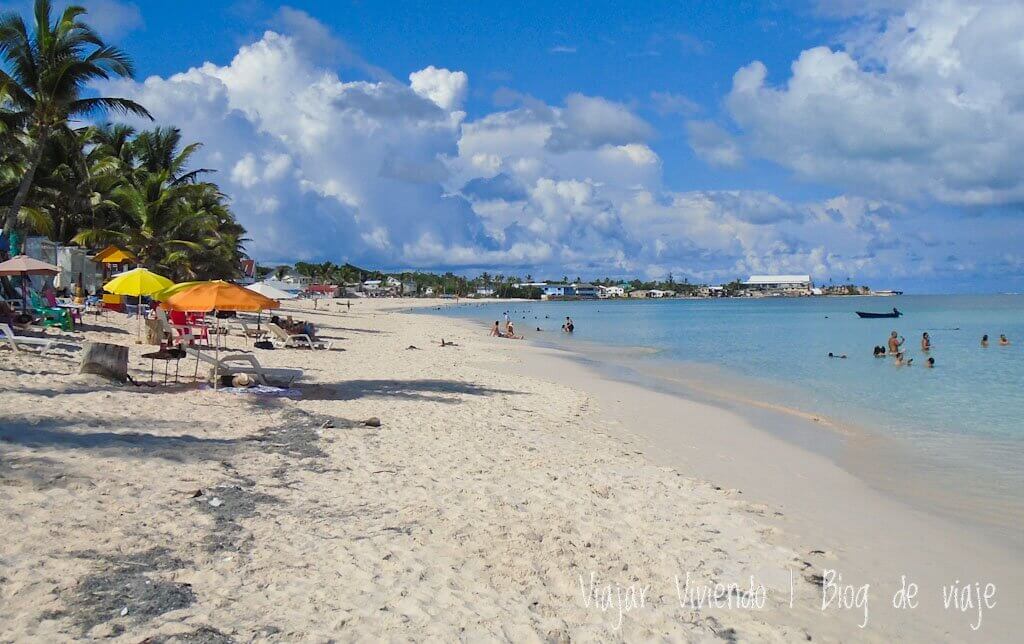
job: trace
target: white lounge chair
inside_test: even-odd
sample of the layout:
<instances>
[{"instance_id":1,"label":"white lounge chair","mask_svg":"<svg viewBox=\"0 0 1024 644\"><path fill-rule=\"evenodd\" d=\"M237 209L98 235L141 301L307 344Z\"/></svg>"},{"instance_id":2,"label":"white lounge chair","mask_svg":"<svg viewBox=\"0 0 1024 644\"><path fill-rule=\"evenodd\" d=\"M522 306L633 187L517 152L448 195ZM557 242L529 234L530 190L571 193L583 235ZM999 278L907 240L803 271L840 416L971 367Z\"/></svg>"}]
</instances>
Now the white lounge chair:
<instances>
[{"instance_id":1,"label":"white lounge chair","mask_svg":"<svg viewBox=\"0 0 1024 644\"><path fill-rule=\"evenodd\" d=\"M285 383L289 385L302 377L304 372L298 369L276 368L263 367L254 356L247 354L231 354L222 356L219 360L211 355L190 347L185 347L186 354L197 359L197 368L200 361L214 367L218 375L233 375L243 373L255 375L262 384L269 385L271 380Z\"/></svg>"},{"instance_id":2,"label":"white lounge chair","mask_svg":"<svg viewBox=\"0 0 1024 644\"><path fill-rule=\"evenodd\" d=\"M268 328L273 336L275 345L281 347L300 348L321 349L328 350L332 348L332 343L329 341L315 341L307 334L290 334L278 325L273 323L268 323Z\"/></svg>"},{"instance_id":3,"label":"white lounge chair","mask_svg":"<svg viewBox=\"0 0 1024 644\"><path fill-rule=\"evenodd\" d=\"M19 352L19 345L40 347L40 354L44 355L52 349L55 343L55 339L49 339L19 336L16 335L9 325L5 324L0 324L0 341L5 341L11 348L13 352Z\"/></svg>"}]
</instances>

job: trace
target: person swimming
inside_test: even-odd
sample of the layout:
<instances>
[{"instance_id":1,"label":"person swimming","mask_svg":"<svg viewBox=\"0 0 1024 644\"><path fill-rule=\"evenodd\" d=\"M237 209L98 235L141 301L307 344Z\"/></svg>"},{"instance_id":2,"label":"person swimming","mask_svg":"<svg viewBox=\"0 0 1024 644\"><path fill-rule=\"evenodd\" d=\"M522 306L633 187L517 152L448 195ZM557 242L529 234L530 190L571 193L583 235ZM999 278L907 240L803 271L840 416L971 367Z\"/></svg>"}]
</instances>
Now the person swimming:
<instances>
[{"instance_id":1,"label":"person swimming","mask_svg":"<svg viewBox=\"0 0 1024 644\"><path fill-rule=\"evenodd\" d=\"M878 358L884 358L886 354L886 348L883 346L876 345L873 350L873 357Z\"/></svg>"},{"instance_id":2,"label":"person swimming","mask_svg":"<svg viewBox=\"0 0 1024 644\"><path fill-rule=\"evenodd\" d=\"M1000 346L1008 346L1011 344L1005 334L1000 334L999 341Z\"/></svg>"},{"instance_id":3,"label":"person swimming","mask_svg":"<svg viewBox=\"0 0 1024 644\"><path fill-rule=\"evenodd\" d=\"M895 359L894 363L896 367L908 366L912 366L913 358L906 359L904 353L901 351L895 355Z\"/></svg>"},{"instance_id":4,"label":"person swimming","mask_svg":"<svg viewBox=\"0 0 1024 644\"><path fill-rule=\"evenodd\" d=\"M833 358L846 359L848 355L844 354L836 355L829 351L828 356L829 358Z\"/></svg>"},{"instance_id":5,"label":"person swimming","mask_svg":"<svg viewBox=\"0 0 1024 644\"><path fill-rule=\"evenodd\" d=\"M989 346L989 342L988 335L984 334L982 337L980 344L981 348L986 348Z\"/></svg>"},{"instance_id":6,"label":"person swimming","mask_svg":"<svg viewBox=\"0 0 1024 644\"><path fill-rule=\"evenodd\" d=\"M929 357L926 362L926 367L929 368L934 368L935 364L935 360L934 357Z\"/></svg>"},{"instance_id":7,"label":"person swimming","mask_svg":"<svg viewBox=\"0 0 1024 644\"><path fill-rule=\"evenodd\" d=\"M900 353L902 345L904 344L904 339L898 335L897 331L893 330L888 340L888 352L893 355Z\"/></svg>"},{"instance_id":8,"label":"person swimming","mask_svg":"<svg viewBox=\"0 0 1024 644\"><path fill-rule=\"evenodd\" d=\"M930 337L928 332L924 332L922 335L921 344L921 350L925 352L930 351L931 346Z\"/></svg>"}]
</instances>

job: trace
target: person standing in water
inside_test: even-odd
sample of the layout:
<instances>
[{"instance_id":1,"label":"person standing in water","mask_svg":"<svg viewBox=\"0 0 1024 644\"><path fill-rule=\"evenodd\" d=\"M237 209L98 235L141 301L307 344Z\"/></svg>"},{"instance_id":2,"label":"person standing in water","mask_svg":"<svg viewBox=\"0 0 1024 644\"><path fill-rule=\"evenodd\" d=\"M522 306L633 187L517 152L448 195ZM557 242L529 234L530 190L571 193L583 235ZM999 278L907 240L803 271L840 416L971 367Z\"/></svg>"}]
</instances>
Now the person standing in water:
<instances>
[{"instance_id":1,"label":"person standing in water","mask_svg":"<svg viewBox=\"0 0 1024 644\"><path fill-rule=\"evenodd\" d=\"M930 337L928 332L924 332L922 336L921 343L921 349L924 353L930 351L931 346Z\"/></svg>"},{"instance_id":2,"label":"person standing in water","mask_svg":"<svg viewBox=\"0 0 1024 644\"><path fill-rule=\"evenodd\" d=\"M999 342L1000 346L1008 346L1011 344L1005 334L1000 334Z\"/></svg>"},{"instance_id":3,"label":"person standing in water","mask_svg":"<svg viewBox=\"0 0 1024 644\"><path fill-rule=\"evenodd\" d=\"M568 333L572 333L574 330L574 325L573 321L570 316L566 316L566 321L563 325L563 330Z\"/></svg>"},{"instance_id":4,"label":"person standing in water","mask_svg":"<svg viewBox=\"0 0 1024 644\"><path fill-rule=\"evenodd\" d=\"M980 345L982 348L986 348L989 346L989 342L988 335L984 334L982 337Z\"/></svg>"},{"instance_id":5,"label":"person standing in water","mask_svg":"<svg viewBox=\"0 0 1024 644\"><path fill-rule=\"evenodd\" d=\"M888 352L894 355L901 352L901 348L904 343L904 339L898 335L897 331L893 330L888 341Z\"/></svg>"}]
</instances>

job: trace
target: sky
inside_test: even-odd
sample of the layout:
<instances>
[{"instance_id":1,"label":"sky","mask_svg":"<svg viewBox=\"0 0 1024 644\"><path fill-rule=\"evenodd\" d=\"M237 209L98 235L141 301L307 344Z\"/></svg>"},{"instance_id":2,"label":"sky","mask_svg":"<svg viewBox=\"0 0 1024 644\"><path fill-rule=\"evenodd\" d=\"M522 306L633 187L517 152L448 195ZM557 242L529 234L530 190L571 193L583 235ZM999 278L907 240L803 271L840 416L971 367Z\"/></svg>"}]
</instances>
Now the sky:
<instances>
[{"instance_id":1,"label":"sky","mask_svg":"<svg viewBox=\"0 0 1024 644\"><path fill-rule=\"evenodd\" d=\"M764 2L316 2L87 0L88 20L135 58L136 79L105 83L96 90L141 101L161 125L173 125L204 146L196 164L212 168L252 240L247 250L262 263L329 260L376 268L446 270L472 275L486 271L538 278L667 277L714 284L758 273L810 273L818 283L849 281L911 292L1024 291L1024 39L1024 4L1008 0L779 0Z\"/></svg>"}]
</instances>

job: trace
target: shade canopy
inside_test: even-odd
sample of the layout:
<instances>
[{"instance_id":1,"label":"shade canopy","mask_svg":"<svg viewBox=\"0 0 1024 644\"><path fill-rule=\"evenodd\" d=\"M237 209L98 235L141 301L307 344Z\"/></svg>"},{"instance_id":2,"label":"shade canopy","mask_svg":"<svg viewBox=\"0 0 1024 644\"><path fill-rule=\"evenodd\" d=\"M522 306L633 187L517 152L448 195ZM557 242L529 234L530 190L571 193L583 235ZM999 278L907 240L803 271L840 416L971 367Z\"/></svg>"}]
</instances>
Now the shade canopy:
<instances>
[{"instance_id":1,"label":"shade canopy","mask_svg":"<svg viewBox=\"0 0 1024 644\"><path fill-rule=\"evenodd\" d=\"M165 308L184 311L206 312L217 311L242 311L253 312L277 308L281 305L276 301L246 288L220 280L200 284L170 296L164 303Z\"/></svg>"},{"instance_id":2,"label":"shade canopy","mask_svg":"<svg viewBox=\"0 0 1024 644\"><path fill-rule=\"evenodd\" d=\"M166 288L151 295L152 299L162 302L167 300L171 296L199 285L209 283L204 281L189 281L180 283L174 284Z\"/></svg>"},{"instance_id":3,"label":"shade canopy","mask_svg":"<svg viewBox=\"0 0 1024 644\"><path fill-rule=\"evenodd\" d=\"M244 287L250 290L274 300L293 299L298 296L280 289L266 282L260 282Z\"/></svg>"},{"instance_id":4,"label":"shade canopy","mask_svg":"<svg viewBox=\"0 0 1024 644\"><path fill-rule=\"evenodd\" d=\"M119 295L134 296L147 296L172 286L174 283L169 279L143 268L136 268L119 275L105 284L104 288L107 292Z\"/></svg>"},{"instance_id":5,"label":"shade canopy","mask_svg":"<svg viewBox=\"0 0 1024 644\"><path fill-rule=\"evenodd\" d=\"M126 262L133 262L137 261L136 256L129 251L121 249L115 246L111 245L98 252L93 258L94 262L106 264L118 264Z\"/></svg>"},{"instance_id":6,"label":"shade canopy","mask_svg":"<svg viewBox=\"0 0 1024 644\"><path fill-rule=\"evenodd\" d=\"M27 275L54 275L60 273L60 268L54 265L23 255L18 255L4 262L0 263L0 276Z\"/></svg>"}]
</instances>

